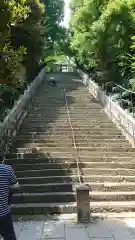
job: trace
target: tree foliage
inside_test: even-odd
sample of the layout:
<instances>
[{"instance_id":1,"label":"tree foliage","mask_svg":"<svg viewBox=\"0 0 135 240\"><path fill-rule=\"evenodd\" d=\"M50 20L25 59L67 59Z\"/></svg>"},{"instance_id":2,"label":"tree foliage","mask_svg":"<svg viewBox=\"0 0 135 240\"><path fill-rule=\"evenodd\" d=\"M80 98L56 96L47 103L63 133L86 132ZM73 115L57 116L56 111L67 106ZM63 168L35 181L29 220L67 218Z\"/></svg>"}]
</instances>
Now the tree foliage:
<instances>
[{"instance_id":1,"label":"tree foliage","mask_svg":"<svg viewBox=\"0 0 135 240\"><path fill-rule=\"evenodd\" d=\"M12 27L17 25L19 24L21 25L27 18L30 11L29 7L25 6L25 2L15 2L14 0L10 1L1 0L0 5L0 14L1 18L0 25L0 83L2 84L4 83L10 85L18 85L18 86L22 85L25 78L25 70L23 66L22 65L23 57L26 53L26 50L24 46L20 46L18 49L14 49L11 42L11 31Z\"/></svg>"},{"instance_id":2,"label":"tree foliage","mask_svg":"<svg viewBox=\"0 0 135 240\"><path fill-rule=\"evenodd\" d=\"M62 29L59 24L63 17L63 8L64 0L0 0L0 66L0 98L4 97L3 96L5 90L6 93L8 88L8 96L10 100L10 92L11 96L14 88L16 93L16 91L21 91L37 74L41 68L40 66L43 61L44 57L50 55L54 55L55 51L54 44L56 41L60 41Z\"/></svg>"},{"instance_id":3,"label":"tree foliage","mask_svg":"<svg viewBox=\"0 0 135 240\"><path fill-rule=\"evenodd\" d=\"M20 87L26 79L29 81L34 77L38 70L44 56L52 55L54 52L54 43L59 40L60 42L62 29L59 24L63 17L64 0L0 0L0 20L1 18L0 27L0 79L1 83L5 83L16 87Z\"/></svg>"},{"instance_id":4,"label":"tree foliage","mask_svg":"<svg viewBox=\"0 0 135 240\"><path fill-rule=\"evenodd\" d=\"M134 0L97 0L99 1L91 0L78 0L80 1L73 0L74 13L71 19L71 30L73 34L71 45L72 49L76 50L77 60L87 69L89 69L94 66L94 67L102 72L102 82L112 81L119 82L123 82L127 77L130 72L129 59L128 57L131 52L131 39L134 34L135 26L135 15L134 10L135 4Z\"/></svg>"},{"instance_id":5,"label":"tree foliage","mask_svg":"<svg viewBox=\"0 0 135 240\"><path fill-rule=\"evenodd\" d=\"M62 29L60 25L60 22L63 20L64 16L64 1L62 0L42 0L43 3L44 1L45 7L45 17L46 35L46 50L45 55L52 55L52 52L53 48L55 53L55 51L54 42L59 41L61 37L61 33Z\"/></svg>"}]
</instances>

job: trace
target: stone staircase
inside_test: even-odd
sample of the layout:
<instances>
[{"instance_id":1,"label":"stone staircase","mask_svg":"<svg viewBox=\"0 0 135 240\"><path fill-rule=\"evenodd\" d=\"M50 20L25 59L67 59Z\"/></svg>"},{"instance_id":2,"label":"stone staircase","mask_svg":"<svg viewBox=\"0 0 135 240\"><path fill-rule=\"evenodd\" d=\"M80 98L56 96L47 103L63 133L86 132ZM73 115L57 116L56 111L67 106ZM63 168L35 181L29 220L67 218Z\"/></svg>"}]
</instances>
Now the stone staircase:
<instances>
[{"instance_id":1,"label":"stone staircase","mask_svg":"<svg viewBox=\"0 0 135 240\"><path fill-rule=\"evenodd\" d=\"M15 214L31 214L54 213L71 213L76 212L76 185L83 183L90 184L90 204L92 213L115 212L133 212L135 208L135 149L132 148L122 135L119 129L117 129L104 113L101 106L89 92L78 77L67 73L62 74L56 74L57 86L52 88L45 81L41 86L29 107L28 115L24 121L20 129L14 142L10 153L7 157L7 163L12 165L15 170L21 186L21 191L14 196L13 200L12 209Z\"/></svg>"}]
</instances>

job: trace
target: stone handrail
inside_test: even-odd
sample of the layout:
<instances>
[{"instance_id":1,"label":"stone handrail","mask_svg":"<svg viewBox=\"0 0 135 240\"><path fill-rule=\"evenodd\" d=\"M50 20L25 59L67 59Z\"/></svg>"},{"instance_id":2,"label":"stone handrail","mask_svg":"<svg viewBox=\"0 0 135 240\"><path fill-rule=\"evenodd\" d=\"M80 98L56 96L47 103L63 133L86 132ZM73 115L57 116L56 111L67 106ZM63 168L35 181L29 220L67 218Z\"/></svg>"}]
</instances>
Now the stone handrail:
<instances>
[{"instance_id":1,"label":"stone handrail","mask_svg":"<svg viewBox=\"0 0 135 240\"><path fill-rule=\"evenodd\" d=\"M102 90L100 86L98 86L95 82L90 79L88 75L79 70L78 71L79 74L83 80L83 83L87 86L89 90L96 99L101 103L104 108L104 110L108 116L122 131L124 135L126 135L127 138L134 147L135 145L135 119L134 119L129 115L116 103L112 101L110 97L106 95L105 91Z\"/></svg>"},{"instance_id":2,"label":"stone handrail","mask_svg":"<svg viewBox=\"0 0 135 240\"><path fill-rule=\"evenodd\" d=\"M12 144L12 141L16 134L22 122L26 116L27 115L27 111L28 105L30 101L34 95L37 89L40 85L41 83L44 79L45 73L45 69L43 69L30 85L28 87L25 91L23 95L20 96L19 100L18 100L9 114L5 119L3 123L0 124L0 149L1 149L7 153L8 153L9 150Z\"/></svg>"}]
</instances>

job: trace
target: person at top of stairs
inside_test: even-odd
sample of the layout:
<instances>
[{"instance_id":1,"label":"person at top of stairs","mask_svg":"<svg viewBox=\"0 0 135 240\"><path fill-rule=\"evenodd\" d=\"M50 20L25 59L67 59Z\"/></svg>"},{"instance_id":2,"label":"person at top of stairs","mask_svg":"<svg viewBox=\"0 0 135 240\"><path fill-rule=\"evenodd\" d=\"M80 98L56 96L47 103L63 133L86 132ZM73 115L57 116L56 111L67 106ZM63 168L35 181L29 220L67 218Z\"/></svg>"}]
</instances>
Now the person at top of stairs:
<instances>
[{"instance_id":1,"label":"person at top of stairs","mask_svg":"<svg viewBox=\"0 0 135 240\"><path fill-rule=\"evenodd\" d=\"M49 81L49 85L52 86L56 86L56 82L54 78L55 77L50 77Z\"/></svg>"},{"instance_id":2,"label":"person at top of stairs","mask_svg":"<svg viewBox=\"0 0 135 240\"><path fill-rule=\"evenodd\" d=\"M16 177L14 172L11 166L4 164L5 157L3 152L0 152L0 192L0 234L3 238L5 240L16 240L12 219L11 212L9 204L9 190L12 189L19 189L19 184Z\"/></svg>"}]
</instances>

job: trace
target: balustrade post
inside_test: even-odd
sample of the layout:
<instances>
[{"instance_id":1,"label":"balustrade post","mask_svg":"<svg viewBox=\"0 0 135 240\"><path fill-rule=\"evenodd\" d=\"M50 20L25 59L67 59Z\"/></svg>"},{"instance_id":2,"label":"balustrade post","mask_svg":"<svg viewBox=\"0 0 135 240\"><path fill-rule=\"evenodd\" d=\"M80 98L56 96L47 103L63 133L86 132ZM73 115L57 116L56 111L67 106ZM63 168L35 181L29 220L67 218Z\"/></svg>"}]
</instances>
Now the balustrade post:
<instances>
[{"instance_id":1,"label":"balustrade post","mask_svg":"<svg viewBox=\"0 0 135 240\"><path fill-rule=\"evenodd\" d=\"M132 91L131 94L131 99L132 109L132 113L134 119L134 109L133 102Z\"/></svg>"},{"instance_id":2,"label":"balustrade post","mask_svg":"<svg viewBox=\"0 0 135 240\"><path fill-rule=\"evenodd\" d=\"M90 209L89 192L89 187L85 185L79 185L81 186L77 187L76 191L77 199L77 219L79 223L88 223L90 219Z\"/></svg>"}]
</instances>

